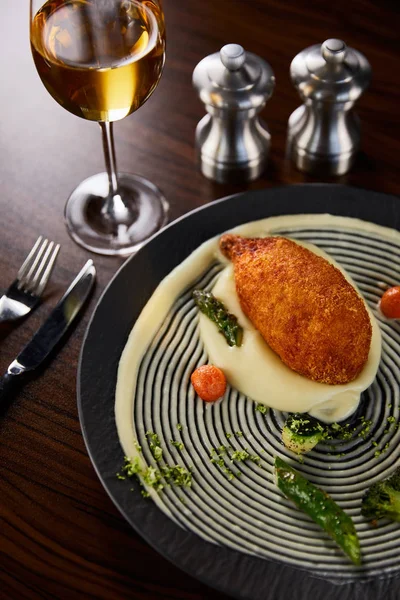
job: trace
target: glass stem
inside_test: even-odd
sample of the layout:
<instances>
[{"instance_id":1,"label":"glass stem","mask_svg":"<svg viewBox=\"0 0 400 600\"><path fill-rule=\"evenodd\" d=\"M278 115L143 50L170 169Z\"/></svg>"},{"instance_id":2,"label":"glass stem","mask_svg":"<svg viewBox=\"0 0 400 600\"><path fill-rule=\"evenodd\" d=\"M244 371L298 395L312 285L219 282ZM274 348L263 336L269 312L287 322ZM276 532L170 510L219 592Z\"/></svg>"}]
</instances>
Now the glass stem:
<instances>
[{"instance_id":1,"label":"glass stem","mask_svg":"<svg viewBox=\"0 0 400 600\"><path fill-rule=\"evenodd\" d=\"M99 122L102 132L103 146L105 162L109 183L109 195L112 196L118 194L118 182L116 161L113 132L113 122Z\"/></svg>"},{"instance_id":2,"label":"glass stem","mask_svg":"<svg viewBox=\"0 0 400 600\"><path fill-rule=\"evenodd\" d=\"M103 146L105 163L109 184L109 193L102 211L104 216L114 223L123 223L128 220L131 220L130 211L123 201L120 194L118 180L116 161L113 133L113 122L100 122L99 124L102 131Z\"/></svg>"}]
</instances>

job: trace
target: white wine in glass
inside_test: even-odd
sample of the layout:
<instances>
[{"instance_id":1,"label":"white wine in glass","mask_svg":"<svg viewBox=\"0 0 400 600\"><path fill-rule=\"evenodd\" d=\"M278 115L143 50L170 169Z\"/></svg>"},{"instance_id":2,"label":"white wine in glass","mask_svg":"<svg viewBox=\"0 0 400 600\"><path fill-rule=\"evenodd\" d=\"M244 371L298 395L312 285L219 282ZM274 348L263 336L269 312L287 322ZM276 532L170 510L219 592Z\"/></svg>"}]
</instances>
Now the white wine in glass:
<instances>
[{"instance_id":1,"label":"white wine in glass","mask_svg":"<svg viewBox=\"0 0 400 600\"><path fill-rule=\"evenodd\" d=\"M153 92L161 76L165 58L165 29L162 8L159 0L31 0L31 47L36 68L46 89L61 106L79 117L99 122L103 133L103 144L107 171L88 178L77 187L67 201L65 212L66 224L73 239L86 248L102 254L129 254L137 249L166 222L168 206L162 194L152 183L137 175L117 173L112 130L112 123L125 117L140 107Z\"/></svg>"}]
</instances>

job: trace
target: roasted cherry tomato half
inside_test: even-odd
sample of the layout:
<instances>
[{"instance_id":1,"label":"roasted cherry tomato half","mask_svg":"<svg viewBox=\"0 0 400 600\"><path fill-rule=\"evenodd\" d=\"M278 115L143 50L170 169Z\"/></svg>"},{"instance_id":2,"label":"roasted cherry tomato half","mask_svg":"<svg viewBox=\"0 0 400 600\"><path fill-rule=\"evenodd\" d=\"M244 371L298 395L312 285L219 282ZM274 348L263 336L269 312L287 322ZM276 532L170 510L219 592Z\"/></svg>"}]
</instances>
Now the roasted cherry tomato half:
<instances>
[{"instance_id":1,"label":"roasted cherry tomato half","mask_svg":"<svg viewBox=\"0 0 400 600\"><path fill-rule=\"evenodd\" d=\"M394 286L385 291L380 301L380 309L387 318L391 318L395 319L400 318L400 286Z\"/></svg>"}]
</instances>

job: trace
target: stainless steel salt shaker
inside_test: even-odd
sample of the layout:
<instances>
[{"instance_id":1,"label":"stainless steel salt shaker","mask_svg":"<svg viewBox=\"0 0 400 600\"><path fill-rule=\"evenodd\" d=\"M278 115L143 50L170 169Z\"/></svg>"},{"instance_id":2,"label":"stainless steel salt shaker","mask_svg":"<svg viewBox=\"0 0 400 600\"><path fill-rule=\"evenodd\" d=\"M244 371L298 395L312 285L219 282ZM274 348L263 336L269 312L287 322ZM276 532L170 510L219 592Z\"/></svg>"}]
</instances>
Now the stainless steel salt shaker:
<instances>
[{"instance_id":1,"label":"stainless steel salt shaker","mask_svg":"<svg viewBox=\"0 0 400 600\"><path fill-rule=\"evenodd\" d=\"M259 176L266 167L270 144L270 134L266 125L261 120L258 115L272 94L275 83L275 77L269 64L254 54L247 52L239 44L228 44L223 47L220 52L209 55L200 61L193 71L193 83L208 113L198 124L196 131L196 147L198 163L204 176L221 183L233 182L237 183L253 180Z\"/></svg>"},{"instance_id":2,"label":"stainless steel salt shaker","mask_svg":"<svg viewBox=\"0 0 400 600\"><path fill-rule=\"evenodd\" d=\"M363 54L347 46L342 40L328 39L324 43L311 46L302 51L293 59L290 69L291 78L304 103L291 114L288 124L288 152L297 167L302 171L327 175L340 175L346 173L353 164L360 143L360 129L359 120L353 109L354 104L368 86L371 76L371 67Z\"/></svg>"}]
</instances>

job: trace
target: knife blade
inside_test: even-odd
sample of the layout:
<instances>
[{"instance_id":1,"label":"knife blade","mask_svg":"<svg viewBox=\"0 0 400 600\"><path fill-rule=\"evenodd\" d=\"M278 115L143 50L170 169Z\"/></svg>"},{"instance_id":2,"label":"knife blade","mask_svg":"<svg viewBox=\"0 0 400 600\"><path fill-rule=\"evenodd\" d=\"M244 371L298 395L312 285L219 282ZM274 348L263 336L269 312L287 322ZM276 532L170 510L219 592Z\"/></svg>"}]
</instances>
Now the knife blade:
<instances>
[{"instance_id":1,"label":"knife blade","mask_svg":"<svg viewBox=\"0 0 400 600\"><path fill-rule=\"evenodd\" d=\"M33 371L44 362L71 325L78 314L89 294L95 282L96 270L92 260L88 260L76 277L51 313L17 357L9 366L6 373L0 380L0 406L15 388L15 384L23 381L23 375Z\"/></svg>"}]
</instances>

